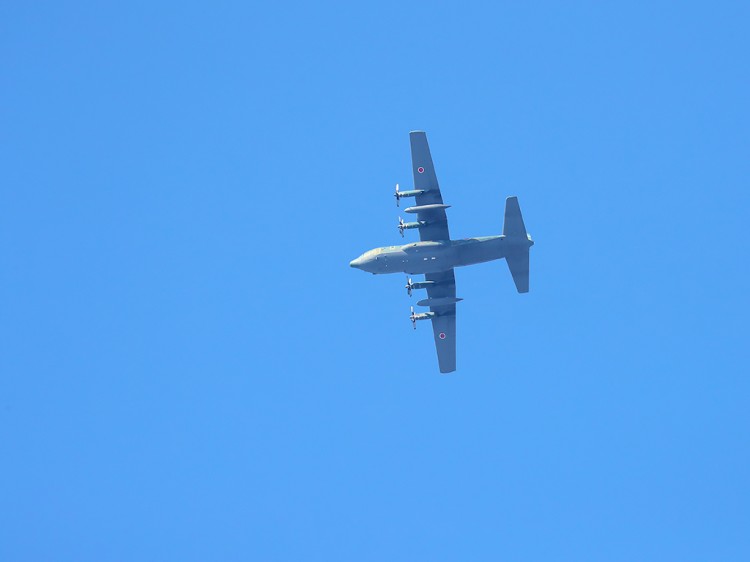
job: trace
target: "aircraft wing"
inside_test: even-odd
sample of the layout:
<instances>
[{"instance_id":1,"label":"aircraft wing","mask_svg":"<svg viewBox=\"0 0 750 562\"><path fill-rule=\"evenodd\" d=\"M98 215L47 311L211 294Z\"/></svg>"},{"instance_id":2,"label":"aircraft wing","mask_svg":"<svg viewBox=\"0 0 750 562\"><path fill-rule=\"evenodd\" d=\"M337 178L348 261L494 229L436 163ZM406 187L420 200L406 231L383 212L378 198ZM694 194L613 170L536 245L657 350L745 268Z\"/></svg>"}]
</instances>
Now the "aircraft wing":
<instances>
[{"instance_id":1,"label":"aircraft wing","mask_svg":"<svg viewBox=\"0 0 750 562\"><path fill-rule=\"evenodd\" d=\"M411 152L415 190L425 190L422 194L416 196L416 205L420 206L437 204L442 205L443 203L426 135L424 131L411 131L410 137ZM445 209L430 209L432 210L417 213L417 220L427 222L427 224L419 228L421 241L435 241L450 240Z\"/></svg>"},{"instance_id":2,"label":"aircraft wing","mask_svg":"<svg viewBox=\"0 0 750 562\"><path fill-rule=\"evenodd\" d=\"M430 311L437 315L431 319L440 372L445 373L456 371L456 302L446 305L430 307ZM443 272L425 274L425 280L434 281L436 285L428 287L427 291L429 299L447 298L455 298L456 294L454 269Z\"/></svg>"}]
</instances>

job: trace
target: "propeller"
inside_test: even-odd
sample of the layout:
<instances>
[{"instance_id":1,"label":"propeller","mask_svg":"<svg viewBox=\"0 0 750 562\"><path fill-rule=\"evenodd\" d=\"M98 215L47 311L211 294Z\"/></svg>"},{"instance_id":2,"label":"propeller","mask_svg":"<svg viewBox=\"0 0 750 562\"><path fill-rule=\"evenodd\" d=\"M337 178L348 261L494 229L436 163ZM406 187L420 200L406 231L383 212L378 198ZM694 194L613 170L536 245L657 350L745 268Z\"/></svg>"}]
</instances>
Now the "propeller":
<instances>
[{"instance_id":1,"label":"propeller","mask_svg":"<svg viewBox=\"0 0 750 562\"><path fill-rule=\"evenodd\" d=\"M403 239L404 236L405 224L401 217L399 217L398 229Z\"/></svg>"},{"instance_id":2,"label":"propeller","mask_svg":"<svg viewBox=\"0 0 750 562\"><path fill-rule=\"evenodd\" d=\"M416 321L417 321L413 306L410 307L411 310L410 319L413 325L414 330L416 330Z\"/></svg>"},{"instance_id":3,"label":"propeller","mask_svg":"<svg viewBox=\"0 0 750 562\"><path fill-rule=\"evenodd\" d=\"M405 287L407 290L409 298L410 297L412 296L412 291L413 287L412 280L410 277L407 277L407 283Z\"/></svg>"},{"instance_id":4,"label":"propeller","mask_svg":"<svg viewBox=\"0 0 750 562\"><path fill-rule=\"evenodd\" d=\"M395 187L395 193L394 195L396 199L397 207L401 206L400 205L400 200L401 196L399 192L399 184L397 183Z\"/></svg>"}]
</instances>

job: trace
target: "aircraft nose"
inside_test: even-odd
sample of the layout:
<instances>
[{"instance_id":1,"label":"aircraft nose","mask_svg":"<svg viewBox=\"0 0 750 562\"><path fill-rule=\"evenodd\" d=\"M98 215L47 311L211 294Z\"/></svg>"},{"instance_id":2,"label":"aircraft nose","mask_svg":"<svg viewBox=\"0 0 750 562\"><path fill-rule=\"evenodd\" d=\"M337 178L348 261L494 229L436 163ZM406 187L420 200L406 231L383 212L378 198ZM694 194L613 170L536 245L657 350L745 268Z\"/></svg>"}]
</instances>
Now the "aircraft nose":
<instances>
[{"instance_id":1,"label":"aircraft nose","mask_svg":"<svg viewBox=\"0 0 750 562\"><path fill-rule=\"evenodd\" d=\"M350 263L350 267L357 268L359 268L361 264L361 258L356 258L356 259L351 261Z\"/></svg>"}]
</instances>

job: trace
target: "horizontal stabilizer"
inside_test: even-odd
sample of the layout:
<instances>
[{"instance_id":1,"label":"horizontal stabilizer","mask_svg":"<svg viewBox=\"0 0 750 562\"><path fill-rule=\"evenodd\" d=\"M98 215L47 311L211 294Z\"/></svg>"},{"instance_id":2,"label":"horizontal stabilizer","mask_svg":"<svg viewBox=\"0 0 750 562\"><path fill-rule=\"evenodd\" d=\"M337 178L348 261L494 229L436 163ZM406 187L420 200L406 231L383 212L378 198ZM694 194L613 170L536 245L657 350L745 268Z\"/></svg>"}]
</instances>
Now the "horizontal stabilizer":
<instances>
[{"instance_id":1,"label":"horizontal stabilizer","mask_svg":"<svg viewBox=\"0 0 750 562\"><path fill-rule=\"evenodd\" d=\"M506 238L506 254L505 258L517 289L519 293L525 293L529 291L529 248L533 243L526 230L517 197L513 196L506 199L503 234Z\"/></svg>"},{"instance_id":2,"label":"horizontal stabilizer","mask_svg":"<svg viewBox=\"0 0 750 562\"><path fill-rule=\"evenodd\" d=\"M519 293L527 293L529 290L529 247L514 249L506 255L506 261L514 282Z\"/></svg>"}]
</instances>

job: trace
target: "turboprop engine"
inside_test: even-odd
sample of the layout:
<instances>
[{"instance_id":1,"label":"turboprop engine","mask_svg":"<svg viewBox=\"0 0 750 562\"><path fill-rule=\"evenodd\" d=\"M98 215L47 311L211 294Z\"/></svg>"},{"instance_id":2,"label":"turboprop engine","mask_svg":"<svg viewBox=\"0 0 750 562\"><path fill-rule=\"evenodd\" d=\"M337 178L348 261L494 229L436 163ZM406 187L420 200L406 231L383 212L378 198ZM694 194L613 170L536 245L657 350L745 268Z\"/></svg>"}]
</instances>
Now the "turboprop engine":
<instances>
[{"instance_id":1,"label":"turboprop engine","mask_svg":"<svg viewBox=\"0 0 750 562\"><path fill-rule=\"evenodd\" d=\"M399 188L399 184L396 184L395 189L394 197L396 198L397 206L398 207L401 198L408 197L414 197L423 193L424 193L424 190L412 190L400 192Z\"/></svg>"},{"instance_id":2,"label":"turboprop engine","mask_svg":"<svg viewBox=\"0 0 750 562\"><path fill-rule=\"evenodd\" d=\"M412 281L411 277L407 277L407 283L405 287L410 298L414 289L426 289L431 286L435 285L435 281L413 282Z\"/></svg>"},{"instance_id":3,"label":"turboprop engine","mask_svg":"<svg viewBox=\"0 0 750 562\"><path fill-rule=\"evenodd\" d=\"M413 325L413 327L416 331L416 322L420 320L427 320L432 318L437 315L433 312L419 313L414 313L414 308L412 305L411 310L410 319Z\"/></svg>"},{"instance_id":4,"label":"turboprop engine","mask_svg":"<svg viewBox=\"0 0 750 562\"><path fill-rule=\"evenodd\" d=\"M404 237L404 230L418 228L426 224L424 221L412 222L407 223L403 221L404 220L399 216L399 222L397 227L402 237Z\"/></svg>"}]
</instances>

